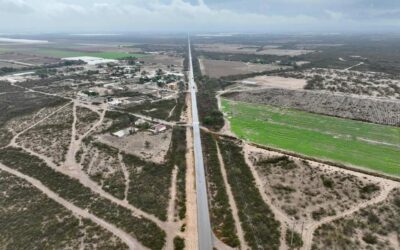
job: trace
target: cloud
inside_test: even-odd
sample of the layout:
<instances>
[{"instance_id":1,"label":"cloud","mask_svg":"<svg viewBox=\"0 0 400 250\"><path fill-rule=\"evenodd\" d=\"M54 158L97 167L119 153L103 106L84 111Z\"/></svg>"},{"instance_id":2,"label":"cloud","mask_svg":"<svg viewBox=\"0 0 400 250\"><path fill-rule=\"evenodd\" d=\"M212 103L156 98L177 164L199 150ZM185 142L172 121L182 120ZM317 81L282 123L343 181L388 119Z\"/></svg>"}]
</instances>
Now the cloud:
<instances>
[{"instance_id":1,"label":"cloud","mask_svg":"<svg viewBox=\"0 0 400 250\"><path fill-rule=\"evenodd\" d=\"M382 0L380 7L372 7L363 0L338 0L334 1L320 0L215 0L91 0L32 0L28 1L20 0L0 0L0 32L20 31L47 32L117 32L140 31L207 31L250 32L323 31L329 29L339 30L364 27L366 28L379 25L384 26L388 23L398 25L400 18L394 10L400 8L394 8ZM12 27L5 25L17 12L19 16ZM378 2L374 0L368 1L377 6ZM383 14L390 10L391 15Z\"/></svg>"},{"instance_id":2,"label":"cloud","mask_svg":"<svg viewBox=\"0 0 400 250\"><path fill-rule=\"evenodd\" d=\"M325 10L325 12L329 17L330 18L336 20L344 19L342 18L344 17L343 13L329 10Z\"/></svg>"},{"instance_id":3,"label":"cloud","mask_svg":"<svg viewBox=\"0 0 400 250\"><path fill-rule=\"evenodd\" d=\"M0 0L0 14L1 12L8 13L21 14L28 13L32 11L32 9L25 1L21 0Z\"/></svg>"}]
</instances>

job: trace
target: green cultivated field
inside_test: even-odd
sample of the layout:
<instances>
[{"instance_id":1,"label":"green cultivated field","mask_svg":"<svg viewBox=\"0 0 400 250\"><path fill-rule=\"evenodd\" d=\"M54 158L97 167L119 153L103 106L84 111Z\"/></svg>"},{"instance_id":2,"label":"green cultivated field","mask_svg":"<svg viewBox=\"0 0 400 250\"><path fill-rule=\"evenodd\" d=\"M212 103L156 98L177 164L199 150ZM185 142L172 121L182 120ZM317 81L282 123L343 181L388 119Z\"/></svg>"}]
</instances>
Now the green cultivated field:
<instances>
[{"instance_id":1,"label":"green cultivated field","mask_svg":"<svg viewBox=\"0 0 400 250\"><path fill-rule=\"evenodd\" d=\"M50 49L44 48L42 49L38 49L34 51L38 53L38 54L50 56L63 58L66 57L76 57L87 56L98 57L108 59L119 59L129 57L134 57L138 58L146 56L145 54L131 53L126 52L122 51L82 51L72 50L54 49Z\"/></svg>"},{"instance_id":2,"label":"green cultivated field","mask_svg":"<svg viewBox=\"0 0 400 250\"><path fill-rule=\"evenodd\" d=\"M394 175L400 176L400 128L326 116L288 109L279 108L265 105L252 104L222 99L222 109L226 113L231 124L231 129L238 137L261 144L267 145L311 156L364 167Z\"/></svg>"},{"instance_id":3,"label":"green cultivated field","mask_svg":"<svg viewBox=\"0 0 400 250\"><path fill-rule=\"evenodd\" d=\"M0 54L4 53L8 51L10 51L6 48L4 48L0 47Z\"/></svg>"}]
</instances>

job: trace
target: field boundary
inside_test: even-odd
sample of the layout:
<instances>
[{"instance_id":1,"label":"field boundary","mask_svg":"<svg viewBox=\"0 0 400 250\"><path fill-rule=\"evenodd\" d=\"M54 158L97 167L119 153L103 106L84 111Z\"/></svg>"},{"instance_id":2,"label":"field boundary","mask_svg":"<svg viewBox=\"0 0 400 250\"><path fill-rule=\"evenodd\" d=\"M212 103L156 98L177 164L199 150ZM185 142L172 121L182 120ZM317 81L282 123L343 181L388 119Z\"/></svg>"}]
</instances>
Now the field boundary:
<instances>
[{"instance_id":1,"label":"field boundary","mask_svg":"<svg viewBox=\"0 0 400 250\"><path fill-rule=\"evenodd\" d=\"M378 172L372 171L366 169L350 166L345 164L327 160L317 158L294 152L261 144L241 139L235 136L223 134L224 133L217 132L202 128L205 131L230 140L234 140L238 141L242 143L246 143L252 146L263 149L283 154L302 159L316 162L352 171L373 176L390 180L400 182L400 177L398 177Z\"/></svg>"}]
</instances>

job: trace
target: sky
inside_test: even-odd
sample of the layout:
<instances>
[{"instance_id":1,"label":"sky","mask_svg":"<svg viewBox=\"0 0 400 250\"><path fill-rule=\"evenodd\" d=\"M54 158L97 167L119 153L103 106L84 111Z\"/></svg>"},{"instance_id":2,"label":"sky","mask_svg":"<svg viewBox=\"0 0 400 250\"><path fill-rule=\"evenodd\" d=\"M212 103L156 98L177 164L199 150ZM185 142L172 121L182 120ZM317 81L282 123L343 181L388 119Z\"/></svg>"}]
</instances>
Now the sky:
<instances>
[{"instance_id":1,"label":"sky","mask_svg":"<svg viewBox=\"0 0 400 250\"><path fill-rule=\"evenodd\" d=\"M359 32L393 32L400 31L400 0L0 0L0 33L100 33L149 32L204 32L253 33L258 32L269 33L336 33Z\"/></svg>"}]
</instances>

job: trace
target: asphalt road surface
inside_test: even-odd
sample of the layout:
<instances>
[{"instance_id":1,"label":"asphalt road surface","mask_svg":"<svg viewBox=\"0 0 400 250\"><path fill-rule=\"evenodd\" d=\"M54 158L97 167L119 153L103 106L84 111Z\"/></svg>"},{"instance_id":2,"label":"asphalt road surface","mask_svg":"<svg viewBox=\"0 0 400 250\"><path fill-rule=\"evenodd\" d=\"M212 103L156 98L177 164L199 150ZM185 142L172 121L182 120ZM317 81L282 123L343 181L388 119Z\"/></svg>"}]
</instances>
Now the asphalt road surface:
<instances>
[{"instance_id":1,"label":"asphalt road surface","mask_svg":"<svg viewBox=\"0 0 400 250\"><path fill-rule=\"evenodd\" d=\"M188 39L189 55L189 88L191 95L192 108L193 138L195 166L196 180L196 188L198 232L198 242L200 250L209 250L213 249L212 244L212 232L210 222L208 202L204 167L201 141L200 134L198 113L196 96L197 88L194 80L192 59L191 52L190 39Z\"/></svg>"}]
</instances>

